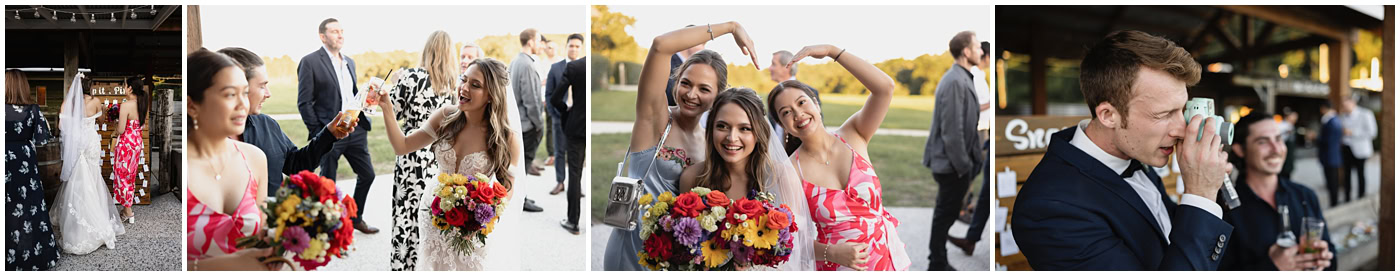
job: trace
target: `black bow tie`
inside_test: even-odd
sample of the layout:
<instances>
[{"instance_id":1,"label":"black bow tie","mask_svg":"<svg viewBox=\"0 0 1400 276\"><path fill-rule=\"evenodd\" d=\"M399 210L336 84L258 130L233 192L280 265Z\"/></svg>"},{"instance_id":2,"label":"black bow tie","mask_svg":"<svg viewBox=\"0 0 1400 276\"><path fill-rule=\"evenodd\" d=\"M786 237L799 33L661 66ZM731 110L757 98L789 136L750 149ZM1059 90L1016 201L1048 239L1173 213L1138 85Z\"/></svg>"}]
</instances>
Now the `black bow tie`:
<instances>
[{"instance_id":1,"label":"black bow tie","mask_svg":"<svg viewBox=\"0 0 1400 276\"><path fill-rule=\"evenodd\" d=\"M1145 169L1141 162L1134 160L1130 160L1129 166L1123 172L1119 173L1122 178L1128 178L1133 176L1137 171Z\"/></svg>"}]
</instances>

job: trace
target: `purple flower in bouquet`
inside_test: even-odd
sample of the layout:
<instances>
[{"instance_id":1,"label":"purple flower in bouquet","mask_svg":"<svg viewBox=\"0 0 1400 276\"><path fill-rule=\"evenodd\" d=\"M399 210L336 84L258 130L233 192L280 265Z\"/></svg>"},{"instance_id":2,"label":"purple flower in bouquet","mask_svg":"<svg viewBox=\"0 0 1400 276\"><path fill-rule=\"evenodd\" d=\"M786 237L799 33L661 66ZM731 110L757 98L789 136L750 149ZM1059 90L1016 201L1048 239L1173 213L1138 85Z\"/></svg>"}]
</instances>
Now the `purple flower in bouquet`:
<instances>
[{"instance_id":1,"label":"purple flower in bouquet","mask_svg":"<svg viewBox=\"0 0 1400 276\"><path fill-rule=\"evenodd\" d=\"M491 219L495 217L495 213L493 208L489 204L481 203L476 206L475 213L475 220L480 224L484 225L489 223Z\"/></svg>"},{"instance_id":2,"label":"purple flower in bouquet","mask_svg":"<svg viewBox=\"0 0 1400 276\"><path fill-rule=\"evenodd\" d=\"M737 260L745 260L750 258L754 252L754 250L752 247L746 246L741 242L731 242L730 247L733 258Z\"/></svg>"},{"instance_id":3,"label":"purple flower in bouquet","mask_svg":"<svg viewBox=\"0 0 1400 276\"><path fill-rule=\"evenodd\" d=\"M303 251L308 247L310 239L309 235L301 226L293 226L283 230L282 244L285 249L292 252L297 252L299 253Z\"/></svg>"},{"instance_id":4,"label":"purple flower in bouquet","mask_svg":"<svg viewBox=\"0 0 1400 276\"><path fill-rule=\"evenodd\" d=\"M675 220L673 227L673 232L678 242L688 246L697 246L702 239L702 231L698 222L698 221L692 218L685 217Z\"/></svg>"},{"instance_id":5,"label":"purple flower in bouquet","mask_svg":"<svg viewBox=\"0 0 1400 276\"><path fill-rule=\"evenodd\" d=\"M674 219L669 215L663 215L658 222L664 232L669 232L673 231L673 227Z\"/></svg>"}]
</instances>

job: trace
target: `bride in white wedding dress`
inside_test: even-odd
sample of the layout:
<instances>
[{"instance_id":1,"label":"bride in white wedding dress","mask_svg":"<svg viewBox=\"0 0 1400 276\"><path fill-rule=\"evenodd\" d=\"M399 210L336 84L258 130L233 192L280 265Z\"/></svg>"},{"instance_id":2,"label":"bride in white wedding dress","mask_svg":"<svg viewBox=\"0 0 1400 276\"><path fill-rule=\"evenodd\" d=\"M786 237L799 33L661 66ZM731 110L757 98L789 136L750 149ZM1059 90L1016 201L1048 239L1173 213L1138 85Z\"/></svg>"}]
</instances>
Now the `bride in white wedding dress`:
<instances>
[{"instance_id":1,"label":"bride in white wedding dress","mask_svg":"<svg viewBox=\"0 0 1400 276\"><path fill-rule=\"evenodd\" d=\"M521 257L519 229L524 197L515 194L516 176L525 174L521 159L521 138L517 125L520 120L513 95L507 89L506 65L494 59L482 58L473 61L462 75L456 96L457 102L443 107L433 113L424 127L405 136L394 121L392 101L380 100L379 104L383 110L389 140L397 154L405 154L430 145L442 172L469 175L480 173L490 177L511 190L507 203L497 215L500 219L484 244L478 244L472 255L464 255L453 248L431 222L427 204L431 203L438 185L435 176L428 179L419 208L420 250L418 269L426 270L519 270ZM388 94L378 94L379 99L387 99ZM383 92L372 88L375 93Z\"/></svg>"},{"instance_id":2,"label":"bride in white wedding dress","mask_svg":"<svg viewBox=\"0 0 1400 276\"><path fill-rule=\"evenodd\" d=\"M102 161L101 138L97 131L96 119L104 113L100 103L87 94L91 86L89 78L80 73L73 80L60 111L60 129L62 137L62 153L63 163L60 177L65 183L56 197L53 205L56 212L51 212L51 219L57 230L59 245L65 252L72 254L88 254L101 247L115 248L116 235L124 234L125 230L118 218L114 200L101 173L100 165Z\"/></svg>"}]
</instances>

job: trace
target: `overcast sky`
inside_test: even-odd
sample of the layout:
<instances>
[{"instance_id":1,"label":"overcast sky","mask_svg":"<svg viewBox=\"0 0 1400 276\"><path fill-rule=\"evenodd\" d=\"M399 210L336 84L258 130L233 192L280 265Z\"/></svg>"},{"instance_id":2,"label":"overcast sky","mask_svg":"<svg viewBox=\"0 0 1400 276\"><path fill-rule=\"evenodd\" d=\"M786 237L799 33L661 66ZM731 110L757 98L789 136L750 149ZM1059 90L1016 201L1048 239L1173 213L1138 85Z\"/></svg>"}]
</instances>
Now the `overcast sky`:
<instances>
[{"instance_id":1,"label":"overcast sky","mask_svg":"<svg viewBox=\"0 0 1400 276\"><path fill-rule=\"evenodd\" d=\"M991 6L729 6L725 7L705 6L629 6L611 5L609 11L618 12L634 17L637 21L628 31L643 48L649 47L653 37L688 25L736 21L743 25L753 40L762 67L767 68L771 53L781 50L795 52L805 46L815 44L831 44L847 49L873 62L896 58L911 59L923 54L937 54L947 50L949 41L958 31L971 30L977 33L979 41L991 39ZM708 43L706 48L720 52L727 62L743 65L751 63L738 49L732 37L726 35Z\"/></svg>"},{"instance_id":2,"label":"overcast sky","mask_svg":"<svg viewBox=\"0 0 1400 276\"><path fill-rule=\"evenodd\" d=\"M241 46L264 56L276 57L286 55L296 59L318 49L321 45L317 31L318 24L324 19L330 17L338 18L345 30L345 51L352 54L368 51L386 52L395 50L420 51L429 35L436 30L446 30L455 42L470 41L489 35L517 34L524 29L532 27L548 34L587 33L587 7L583 5L569 6L332 6L205 6L200 7L204 46L214 49L231 46Z\"/></svg>"}]
</instances>

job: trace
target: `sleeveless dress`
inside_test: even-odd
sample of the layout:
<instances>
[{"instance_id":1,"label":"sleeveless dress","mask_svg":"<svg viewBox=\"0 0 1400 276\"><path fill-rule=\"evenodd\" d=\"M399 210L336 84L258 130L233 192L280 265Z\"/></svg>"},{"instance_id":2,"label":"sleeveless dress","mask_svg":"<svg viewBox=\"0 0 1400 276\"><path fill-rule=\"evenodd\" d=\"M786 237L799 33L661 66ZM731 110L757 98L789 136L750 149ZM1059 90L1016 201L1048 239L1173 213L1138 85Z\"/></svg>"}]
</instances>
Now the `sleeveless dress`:
<instances>
[{"instance_id":1,"label":"sleeveless dress","mask_svg":"<svg viewBox=\"0 0 1400 276\"><path fill-rule=\"evenodd\" d=\"M4 211L5 225L6 271L27 270L46 270L54 267L60 255L53 229L50 223L50 207L45 201L44 186L41 182L36 144L44 145L52 138L49 125L36 104L29 105L7 105L4 128L5 136L5 192L6 198Z\"/></svg>"},{"instance_id":2,"label":"sleeveless dress","mask_svg":"<svg viewBox=\"0 0 1400 276\"><path fill-rule=\"evenodd\" d=\"M257 198L259 185L254 177L250 177L234 213L230 214L220 213L217 208L213 208L204 204L187 191L186 198L187 226L185 230L187 237L187 260L198 260L232 253L237 251L236 243L237 239L255 234L260 230L262 222L262 214L258 206ZM246 156L235 146L247 167ZM248 168L249 176L253 172Z\"/></svg>"},{"instance_id":3,"label":"sleeveless dress","mask_svg":"<svg viewBox=\"0 0 1400 276\"><path fill-rule=\"evenodd\" d=\"M643 193L657 196L666 192L676 193L679 188L678 180L685 167L692 164L684 149L663 146L659 148L653 147L637 152L627 153L627 176L642 180ZM643 250L643 241L639 238L640 226L630 231L623 229L614 229L607 242L604 255L604 271L647 271L648 269L640 265L637 254ZM652 162L653 156L657 156L651 173L646 173ZM640 214L636 221L641 221Z\"/></svg>"},{"instance_id":4,"label":"sleeveless dress","mask_svg":"<svg viewBox=\"0 0 1400 276\"><path fill-rule=\"evenodd\" d=\"M850 242L870 245L867 269L874 271L907 270L911 263L903 244L895 230L899 222L883 207L880 182L870 162L858 153L842 138L838 134L837 138L851 150L853 158L846 188L839 190L822 187L803 180L803 184L809 208L813 214L812 218L817 226L817 241L826 244L836 244ZM817 261L817 270L852 270L831 262ZM795 151L794 158L800 159Z\"/></svg>"},{"instance_id":5,"label":"sleeveless dress","mask_svg":"<svg viewBox=\"0 0 1400 276\"><path fill-rule=\"evenodd\" d=\"M78 143L62 145L66 147L75 147L81 150L68 182L64 184L55 200L54 208L55 212L51 213L52 222L58 229L59 244L64 252L80 255L90 253L103 246L115 248L116 236L124 234L125 230L118 217L112 196L101 174L102 153L101 138L97 133L96 119L103 114L101 112L85 118L61 118L69 120L81 120L80 128L72 131L81 133L66 133L62 135L83 135Z\"/></svg>"},{"instance_id":6,"label":"sleeveless dress","mask_svg":"<svg viewBox=\"0 0 1400 276\"><path fill-rule=\"evenodd\" d=\"M498 213L499 219L494 230L489 235L485 244L478 244L476 250L470 255L464 255L454 249L447 239L431 222L430 205L434 196L434 192L424 192L417 209L417 223L420 239L417 269L423 271L488 270L511 271L520 269L520 260L525 257L519 247L521 239L517 235L520 231L512 228L518 226L523 203L523 196L513 195ZM459 158L449 141L440 140L432 146L439 168L445 173L453 173L465 175L480 173L495 179L489 170L490 160L485 151L480 151L464 155ZM439 184L435 177L425 179L428 187L423 191L436 191ZM436 140L438 135L430 128L424 128Z\"/></svg>"},{"instance_id":7,"label":"sleeveless dress","mask_svg":"<svg viewBox=\"0 0 1400 276\"><path fill-rule=\"evenodd\" d=\"M114 182L114 192L116 201L126 207L130 207L134 201L134 192L139 166L138 162L144 153L144 146L141 134L145 127L136 119L129 119L126 124L127 130L120 136L116 151L116 158L113 168L116 178Z\"/></svg>"},{"instance_id":8,"label":"sleeveless dress","mask_svg":"<svg viewBox=\"0 0 1400 276\"><path fill-rule=\"evenodd\" d=\"M391 242L392 247L390 269L396 271L414 271L418 260L418 242L420 238L418 224L418 208L427 180L440 173L436 158L430 149L422 148L404 155L397 155L394 172L394 182L399 184L393 186ZM450 93L440 96L433 92L428 72L421 68L411 68L404 71L398 83L388 88L396 108L396 120L403 123L402 128L407 136L409 131L422 128L426 123L432 113L444 104L452 101Z\"/></svg>"}]
</instances>

